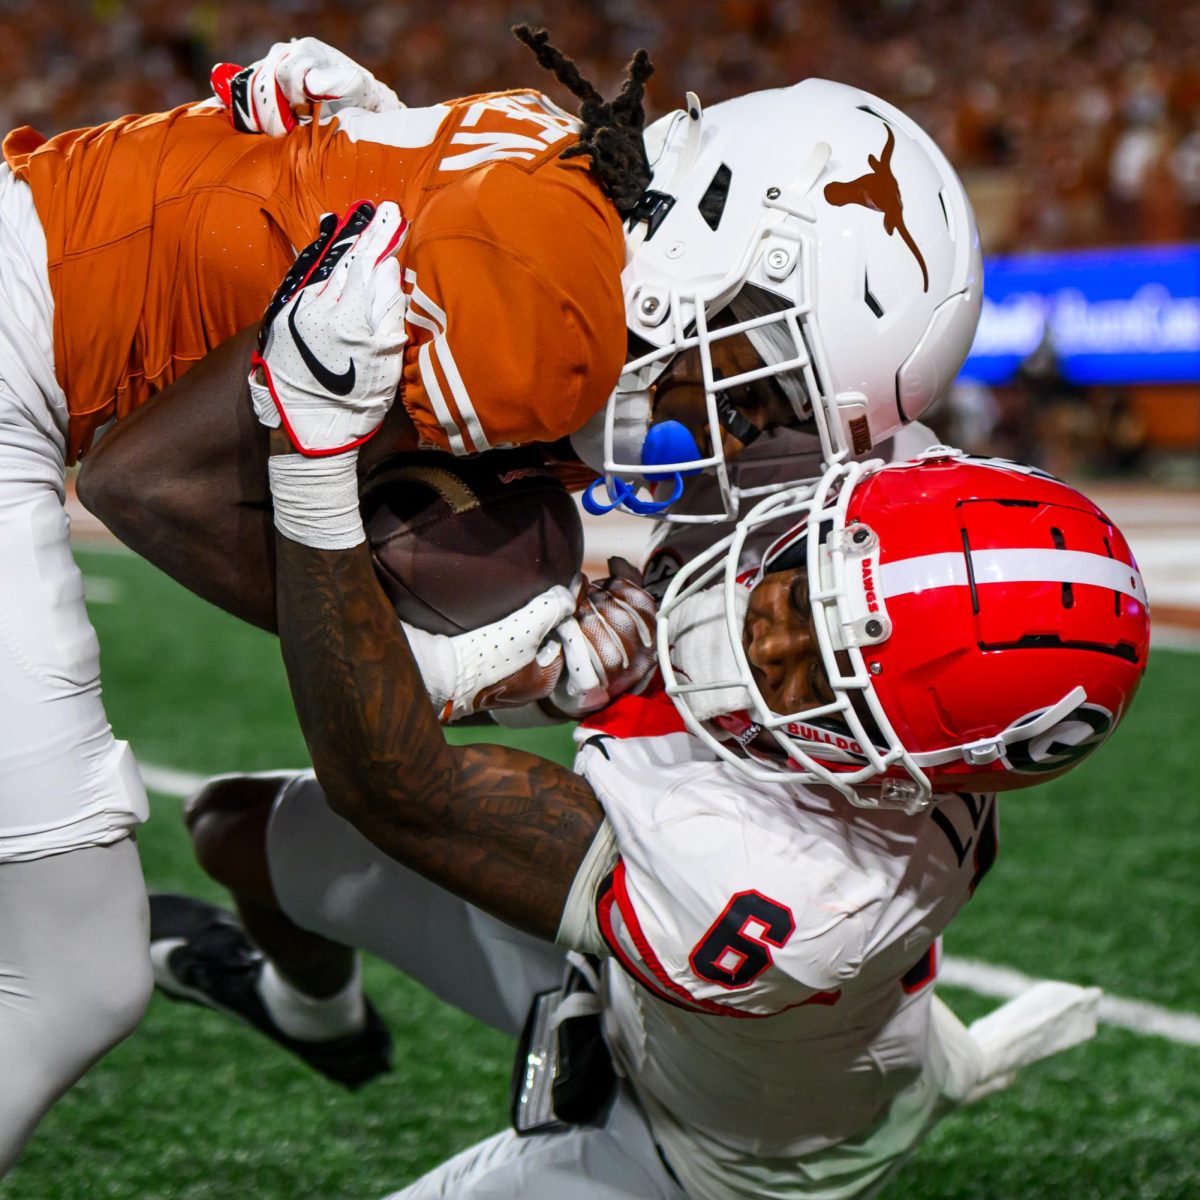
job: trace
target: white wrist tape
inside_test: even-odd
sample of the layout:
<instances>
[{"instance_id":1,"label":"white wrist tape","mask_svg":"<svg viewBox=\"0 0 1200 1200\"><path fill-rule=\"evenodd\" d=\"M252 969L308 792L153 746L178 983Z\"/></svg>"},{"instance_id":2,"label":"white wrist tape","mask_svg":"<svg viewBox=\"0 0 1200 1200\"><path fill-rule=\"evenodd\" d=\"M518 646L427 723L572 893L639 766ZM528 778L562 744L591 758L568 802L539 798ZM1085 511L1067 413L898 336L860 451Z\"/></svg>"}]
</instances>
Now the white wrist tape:
<instances>
[{"instance_id":1,"label":"white wrist tape","mask_svg":"<svg viewBox=\"0 0 1200 1200\"><path fill-rule=\"evenodd\" d=\"M269 460L269 479L274 502L274 523L278 530L297 543L321 550L350 549L366 540L359 507L356 451L324 457L309 457L298 454L274 455Z\"/></svg>"}]
</instances>

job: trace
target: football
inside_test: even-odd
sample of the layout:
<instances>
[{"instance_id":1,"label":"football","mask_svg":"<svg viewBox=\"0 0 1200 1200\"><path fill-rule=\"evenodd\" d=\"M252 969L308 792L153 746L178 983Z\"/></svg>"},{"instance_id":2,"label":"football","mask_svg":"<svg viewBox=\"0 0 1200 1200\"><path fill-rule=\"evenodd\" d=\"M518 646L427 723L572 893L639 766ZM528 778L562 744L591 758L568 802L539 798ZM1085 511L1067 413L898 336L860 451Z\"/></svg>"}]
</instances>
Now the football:
<instances>
[{"instance_id":1,"label":"football","mask_svg":"<svg viewBox=\"0 0 1200 1200\"><path fill-rule=\"evenodd\" d=\"M523 449L463 458L436 452L403 453L384 460L363 481L360 505L378 576L401 619L431 633L455 634L501 619L556 583L568 587L581 568L583 545L582 525L573 499L534 451Z\"/></svg>"}]
</instances>

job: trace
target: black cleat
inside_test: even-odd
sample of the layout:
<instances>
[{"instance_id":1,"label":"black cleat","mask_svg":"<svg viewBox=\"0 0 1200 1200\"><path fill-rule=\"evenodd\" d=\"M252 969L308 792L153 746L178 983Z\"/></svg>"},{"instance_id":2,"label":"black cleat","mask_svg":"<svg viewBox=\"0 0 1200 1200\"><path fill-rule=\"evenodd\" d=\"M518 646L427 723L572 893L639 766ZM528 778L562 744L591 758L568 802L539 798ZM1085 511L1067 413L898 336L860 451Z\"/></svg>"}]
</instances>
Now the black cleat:
<instances>
[{"instance_id":1,"label":"black cleat","mask_svg":"<svg viewBox=\"0 0 1200 1200\"><path fill-rule=\"evenodd\" d=\"M159 894L150 896L151 957L156 985L169 999L194 1003L224 1013L262 1032L324 1076L352 1090L391 1069L391 1034L370 1001L366 1000L366 1024L360 1032L326 1041L308 1041L290 1037L277 1026L260 998L257 983L266 962L260 951L250 942L232 913L200 900L177 894Z\"/></svg>"}]
</instances>

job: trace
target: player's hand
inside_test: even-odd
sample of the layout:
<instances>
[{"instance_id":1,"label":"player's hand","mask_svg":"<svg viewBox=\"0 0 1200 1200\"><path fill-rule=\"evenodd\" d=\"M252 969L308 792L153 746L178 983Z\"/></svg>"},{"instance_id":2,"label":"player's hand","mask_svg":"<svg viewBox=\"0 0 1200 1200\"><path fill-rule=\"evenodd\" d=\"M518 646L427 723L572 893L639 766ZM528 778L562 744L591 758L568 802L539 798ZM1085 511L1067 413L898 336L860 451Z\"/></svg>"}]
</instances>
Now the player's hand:
<instances>
[{"instance_id":1,"label":"player's hand","mask_svg":"<svg viewBox=\"0 0 1200 1200\"><path fill-rule=\"evenodd\" d=\"M640 574L624 559L609 559L610 577L590 584L584 577L579 588L552 588L517 613L493 625L451 638L405 628L427 687L445 722L486 710L526 710L514 725L578 718L603 706L620 694L640 688L649 680L657 663L654 645L656 602L640 585Z\"/></svg>"},{"instance_id":2,"label":"player's hand","mask_svg":"<svg viewBox=\"0 0 1200 1200\"><path fill-rule=\"evenodd\" d=\"M298 123L298 117L307 116L312 104L319 103L330 113L349 106L380 113L404 107L393 90L378 81L370 72L343 53L317 39L306 37L272 45L266 56L247 67L226 63L215 64L210 74L211 88L238 132L262 133L275 137L283 136Z\"/></svg>"},{"instance_id":3,"label":"player's hand","mask_svg":"<svg viewBox=\"0 0 1200 1200\"><path fill-rule=\"evenodd\" d=\"M576 595L569 589L560 586L549 589L506 618L476 630L454 636L436 635L405 625L406 634L428 692L444 723L488 709L520 707L549 696L565 668L562 647L550 635L576 608Z\"/></svg>"},{"instance_id":4,"label":"player's hand","mask_svg":"<svg viewBox=\"0 0 1200 1200\"><path fill-rule=\"evenodd\" d=\"M564 714L575 719L601 708L621 694L644 687L657 665L654 630L657 607L654 597L641 586L641 574L623 558L609 559L610 577L592 583L585 580L573 616L555 629L555 637L563 647L565 669L549 701Z\"/></svg>"},{"instance_id":5,"label":"player's hand","mask_svg":"<svg viewBox=\"0 0 1200 1200\"><path fill-rule=\"evenodd\" d=\"M251 394L259 421L271 428L282 425L296 450L308 457L334 456L356 448L376 432L395 398L401 377L405 305L396 253L405 239L408 225L396 204L389 201L377 206L362 201L339 219L329 214L322 218L320 236L300 254L266 310L250 377Z\"/></svg>"}]
</instances>

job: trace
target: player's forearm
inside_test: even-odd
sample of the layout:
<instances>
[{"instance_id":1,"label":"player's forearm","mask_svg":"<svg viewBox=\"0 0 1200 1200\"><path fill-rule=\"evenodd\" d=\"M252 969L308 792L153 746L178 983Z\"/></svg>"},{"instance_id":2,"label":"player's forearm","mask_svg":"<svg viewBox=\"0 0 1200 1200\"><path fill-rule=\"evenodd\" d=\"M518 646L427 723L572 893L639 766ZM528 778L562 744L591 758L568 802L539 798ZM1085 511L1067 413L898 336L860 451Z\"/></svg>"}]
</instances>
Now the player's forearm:
<instances>
[{"instance_id":1,"label":"player's forearm","mask_svg":"<svg viewBox=\"0 0 1200 1200\"><path fill-rule=\"evenodd\" d=\"M401 628L375 578L365 546L346 551L321 551L302 546L281 535L277 543L280 637L295 704L315 768L333 807L382 850L494 915L539 936L554 937L570 886L600 823L602 810L586 782L555 764L518 751L493 746L447 747Z\"/></svg>"},{"instance_id":2,"label":"player's forearm","mask_svg":"<svg viewBox=\"0 0 1200 1200\"><path fill-rule=\"evenodd\" d=\"M77 484L80 499L121 541L197 594L248 622L274 630L273 534L265 473L267 434L254 419L247 395L246 375L256 330L249 329L228 340L152 401L118 423L86 456Z\"/></svg>"}]
</instances>

